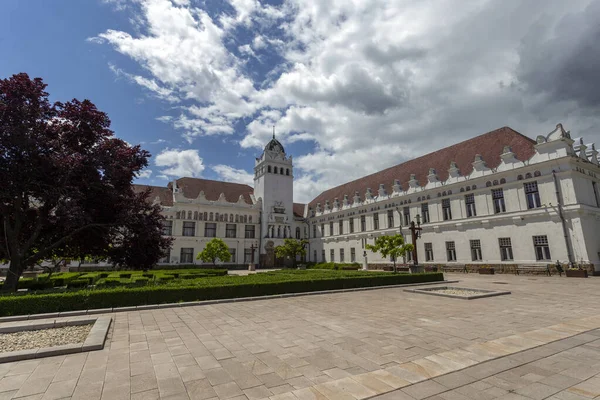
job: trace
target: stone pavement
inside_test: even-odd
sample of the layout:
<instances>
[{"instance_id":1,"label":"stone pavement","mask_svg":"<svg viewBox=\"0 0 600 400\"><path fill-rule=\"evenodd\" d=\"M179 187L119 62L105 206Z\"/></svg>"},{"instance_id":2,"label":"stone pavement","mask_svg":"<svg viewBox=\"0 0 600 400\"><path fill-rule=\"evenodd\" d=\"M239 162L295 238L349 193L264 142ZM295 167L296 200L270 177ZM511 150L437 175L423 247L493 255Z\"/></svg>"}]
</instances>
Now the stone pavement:
<instances>
[{"instance_id":1,"label":"stone pavement","mask_svg":"<svg viewBox=\"0 0 600 400\"><path fill-rule=\"evenodd\" d=\"M473 288L511 290L511 295L467 301L405 292L400 288L330 294L111 314L114 322L104 350L0 365L0 399L212 399L354 399L371 397L384 392L385 399L487 399L553 398L564 399L595 398L600 364L599 336L600 320L600 279L499 275L493 276L447 274L447 278L462 280L456 286ZM551 393L545 386L560 390Z\"/></svg>"}]
</instances>

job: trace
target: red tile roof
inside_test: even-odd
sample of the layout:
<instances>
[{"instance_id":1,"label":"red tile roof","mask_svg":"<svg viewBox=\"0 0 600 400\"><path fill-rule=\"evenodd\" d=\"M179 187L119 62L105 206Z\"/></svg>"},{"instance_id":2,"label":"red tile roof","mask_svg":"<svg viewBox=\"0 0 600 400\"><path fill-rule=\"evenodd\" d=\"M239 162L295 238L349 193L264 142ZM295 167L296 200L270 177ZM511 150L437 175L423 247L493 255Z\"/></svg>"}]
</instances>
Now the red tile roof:
<instances>
[{"instance_id":1,"label":"red tile roof","mask_svg":"<svg viewBox=\"0 0 600 400\"><path fill-rule=\"evenodd\" d=\"M293 203L293 212L294 216L299 217L304 217L304 212L306 204L302 203Z\"/></svg>"},{"instance_id":2,"label":"red tile roof","mask_svg":"<svg viewBox=\"0 0 600 400\"><path fill-rule=\"evenodd\" d=\"M253 187L243 184L195 178L184 177L177 180L177 185L182 191L185 197L192 199L195 199L202 190L207 200L214 201L218 200L221 193L223 193L228 202L237 202L241 194L247 204L253 204L250 196L253 192ZM169 183L170 188L173 183Z\"/></svg>"},{"instance_id":3,"label":"red tile roof","mask_svg":"<svg viewBox=\"0 0 600 400\"><path fill-rule=\"evenodd\" d=\"M151 189L150 195L148 197L148 202L153 202L157 196L159 197L161 204L165 206L173 206L173 197L172 190L167 187L162 187L145 185L133 184L133 188L136 193L141 192L149 188Z\"/></svg>"},{"instance_id":4,"label":"red tile roof","mask_svg":"<svg viewBox=\"0 0 600 400\"><path fill-rule=\"evenodd\" d=\"M395 179L399 179L403 190L408 189L408 183L411 174L415 174L419 183L422 187L428 182L427 177L430 167L435 169L441 182L448 179L448 170L452 161L456 162L462 176L467 175L472 171L472 164L476 154L480 154L488 167L493 168L498 166L500 162L500 156L504 146L510 146L518 160L528 160L534 153L534 147L535 141L508 127L504 127L451 146L405 162L353 181L332 188L323 192L308 204L313 210L319 202L323 210L327 199L332 207L336 197L342 205L344 195L348 195L350 203L356 191L363 200L367 188L371 188L373 196L377 196L379 185L383 183L388 194L393 192L392 186Z\"/></svg>"}]
</instances>

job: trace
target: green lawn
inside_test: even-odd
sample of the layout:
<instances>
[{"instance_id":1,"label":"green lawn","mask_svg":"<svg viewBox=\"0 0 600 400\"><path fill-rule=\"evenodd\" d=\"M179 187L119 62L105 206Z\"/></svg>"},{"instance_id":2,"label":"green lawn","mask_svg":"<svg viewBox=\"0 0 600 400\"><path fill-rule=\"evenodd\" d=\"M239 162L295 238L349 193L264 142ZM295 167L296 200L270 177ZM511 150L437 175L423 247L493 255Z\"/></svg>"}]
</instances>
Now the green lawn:
<instances>
[{"instance_id":1,"label":"green lawn","mask_svg":"<svg viewBox=\"0 0 600 400\"><path fill-rule=\"evenodd\" d=\"M136 281L145 276L142 272L121 271L112 273L116 276L95 277L97 286L90 288L74 288L57 292L44 290L25 294L11 294L0 297L0 316L17 315L143 305L247 297L329 290L439 281L443 280L443 273L405 274L359 271L315 270L284 270L260 273L246 276L217 276L223 270L195 270L206 275L194 277L190 270L178 271L169 271L152 271L154 278L139 283ZM123 282L115 287L99 284L112 279ZM82 274L70 281L89 279ZM170 274L172 278L162 279ZM121 274L131 274L128 278ZM212 275L205 273L211 271Z\"/></svg>"}]
</instances>

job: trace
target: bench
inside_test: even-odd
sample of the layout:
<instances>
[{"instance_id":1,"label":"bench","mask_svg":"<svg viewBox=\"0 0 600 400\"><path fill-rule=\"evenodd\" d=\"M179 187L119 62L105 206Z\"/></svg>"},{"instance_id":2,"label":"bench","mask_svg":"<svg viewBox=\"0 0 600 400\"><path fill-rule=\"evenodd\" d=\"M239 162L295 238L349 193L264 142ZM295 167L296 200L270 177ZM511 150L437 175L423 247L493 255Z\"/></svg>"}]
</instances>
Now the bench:
<instances>
[{"instance_id":1,"label":"bench","mask_svg":"<svg viewBox=\"0 0 600 400\"><path fill-rule=\"evenodd\" d=\"M546 275L551 276L551 271L548 265L518 265L515 270L515 275L520 275L520 273L542 273Z\"/></svg>"},{"instance_id":2,"label":"bench","mask_svg":"<svg viewBox=\"0 0 600 400\"><path fill-rule=\"evenodd\" d=\"M443 272L458 272L467 273L469 272L465 264L455 264L451 265L446 265L441 267Z\"/></svg>"}]
</instances>

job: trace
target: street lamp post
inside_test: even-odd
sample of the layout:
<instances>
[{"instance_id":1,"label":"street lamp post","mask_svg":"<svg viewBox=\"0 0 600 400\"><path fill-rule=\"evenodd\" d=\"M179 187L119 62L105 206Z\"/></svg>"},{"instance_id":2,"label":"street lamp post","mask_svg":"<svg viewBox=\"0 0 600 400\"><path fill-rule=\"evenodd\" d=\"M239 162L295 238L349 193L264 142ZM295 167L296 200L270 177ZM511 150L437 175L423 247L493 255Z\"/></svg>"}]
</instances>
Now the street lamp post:
<instances>
[{"instance_id":1,"label":"street lamp post","mask_svg":"<svg viewBox=\"0 0 600 400\"><path fill-rule=\"evenodd\" d=\"M257 248L253 243L250 248L251 252L251 258L250 262L248 266L248 270L250 271L254 271L255 270L254 257L255 251Z\"/></svg>"},{"instance_id":2,"label":"street lamp post","mask_svg":"<svg viewBox=\"0 0 600 400\"><path fill-rule=\"evenodd\" d=\"M420 226L421 219L419 213L416 216L417 223L415 225L415 221L411 221L410 228L412 238L413 250L413 266L412 270L417 273L419 269L418 259L417 248L417 239L421 237L421 232L422 228Z\"/></svg>"}]
</instances>

